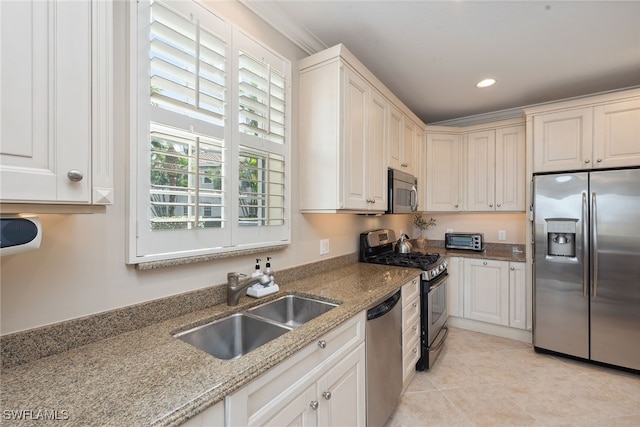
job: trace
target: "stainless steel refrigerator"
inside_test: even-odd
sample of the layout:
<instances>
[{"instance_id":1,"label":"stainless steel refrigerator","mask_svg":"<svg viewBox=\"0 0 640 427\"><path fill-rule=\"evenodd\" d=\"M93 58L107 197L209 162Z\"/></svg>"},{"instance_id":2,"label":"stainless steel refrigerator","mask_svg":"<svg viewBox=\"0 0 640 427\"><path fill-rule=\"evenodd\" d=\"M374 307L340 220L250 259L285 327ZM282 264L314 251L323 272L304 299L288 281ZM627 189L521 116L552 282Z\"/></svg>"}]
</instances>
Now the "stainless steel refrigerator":
<instances>
[{"instance_id":1,"label":"stainless steel refrigerator","mask_svg":"<svg viewBox=\"0 0 640 427\"><path fill-rule=\"evenodd\" d=\"M567 173L534 176L534 301L533 340L535 348L547 350L640 371L640 168L591 172Z\"/></svg>"}]
</instances>

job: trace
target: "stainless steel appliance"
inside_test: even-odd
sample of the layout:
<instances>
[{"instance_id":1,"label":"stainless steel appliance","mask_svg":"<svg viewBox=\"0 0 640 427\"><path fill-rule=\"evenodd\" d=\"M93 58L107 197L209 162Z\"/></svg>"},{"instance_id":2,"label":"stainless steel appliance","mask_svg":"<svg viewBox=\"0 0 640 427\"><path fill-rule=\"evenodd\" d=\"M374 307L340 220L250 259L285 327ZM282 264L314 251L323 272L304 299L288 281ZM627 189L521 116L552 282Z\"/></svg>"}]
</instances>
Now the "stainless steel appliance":
<instances>
[{"instance_id":1,"label":"stainless steel appliance","mask_svg":"<svg viewBox=\"0 0 640 427\"><path fill-rule=\"evenodd\" d=\"M366 339L366 406L367 410L366 425L370 427L383 427L397 403L402 390L402 307L399 302L401 298L401 292L397 290L395 294L367 310Z\"/></svg>"},{"instance_id":2,"label":"stainless steel appliance","mask_svg":"<svg viewBox=\"0 0 640 427\"><path fill-rule=\"evenodd\" d=\"M640 371L640 169L627 169L534 176L534 229L535 237L533 342L536 349L550 351Z\"/></svg>"},{"instance_id":3,"label":"stainless steel appliance","mask_svg":"<svg viewBox=\"0 0 640 427\"><path fill-rule=\"evenodd\" d=\"M484 237L483 233L445 233L445 247L448 249L458 249L480 251L484 251Z\"/></svg>"},{"instance_id":4,"label":"stainless steel appliance","mask_svg":"<svg viewBox=\"0 0 640 427\"><path fill-rule=\"evenodd\" d=\"M448 317L446 299L446 287L448 275L446 259L438 254L429 254L419 250L411 253L395 253L393 245L396 241L395 231L387 229L380 229L360 234L359 261L364 262L415 268L422 270L420 299L421 309L421 356L416 365L416 369L423 370L431 368L442 350L448 333L446 322Z\"/></svg>"},{"instance_id":5,"label":"stainless steel appliance","mask_svg":"<svg viewBox=\"0 0 640 427\"><path fill-rule=\"evenodd\" d=\"M386 213L411 213L416 211L418 206L417 178L409 174L394 169L388 168L388 208Z\"/></svg>"}]
</instances>

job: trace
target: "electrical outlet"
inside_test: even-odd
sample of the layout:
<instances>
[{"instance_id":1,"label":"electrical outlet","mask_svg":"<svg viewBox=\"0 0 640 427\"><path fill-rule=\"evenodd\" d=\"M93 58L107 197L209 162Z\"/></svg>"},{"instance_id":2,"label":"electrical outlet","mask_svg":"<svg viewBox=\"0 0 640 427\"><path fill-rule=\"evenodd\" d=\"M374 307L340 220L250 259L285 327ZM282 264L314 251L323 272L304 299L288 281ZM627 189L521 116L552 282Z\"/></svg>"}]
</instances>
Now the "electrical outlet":
<instances>
[{"instance_id":1,"label":"electrical outlet","mask_svg":"<svg viewBox=\"0 0 640 427\"><path fill-rule=\"evenodd\" d=\"M329 239L321 239L320 242L320 255L330 254L329 253Z\"/></svg>"},{"instance_id":2,"label":"electrical outlet","mask_svg":"<svg viewBox=\"0 0 640 427\"><path fill-rule=\"evenodd\" d=\"M451 228L447 228L446 231L446 233L452 233L453 231L453 229Z\"/></svg>"},{"instance_id":3,"label":"electrical outlet","mask_svg":"<svg viewBox=\"0 0 640 427\"><path fill-rule=\"evenodd\" d=\"M506 239L506 232L505 230L502 230L498 231L498 240L501 241L505 241Z\"/></svg>"}]
</instances>

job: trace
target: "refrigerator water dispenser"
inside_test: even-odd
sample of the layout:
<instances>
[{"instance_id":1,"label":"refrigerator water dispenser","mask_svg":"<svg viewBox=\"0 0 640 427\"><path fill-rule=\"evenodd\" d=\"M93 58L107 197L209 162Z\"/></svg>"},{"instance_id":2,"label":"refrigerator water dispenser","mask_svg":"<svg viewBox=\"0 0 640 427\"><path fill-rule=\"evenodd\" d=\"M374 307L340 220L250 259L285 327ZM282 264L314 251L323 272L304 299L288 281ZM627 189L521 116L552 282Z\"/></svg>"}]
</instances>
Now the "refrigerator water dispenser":
<instances>
[{"instance_id":1,"label":"refrigerator water dispenser","mask_svg":"<svg viewBox=\"0 0 640 427\"><path fill-rule=\"evenodd\" d=\"M547 239L547 256L574 257L576 256L576 246L575 242L576 232L576 226L579 219L571 218L551 218L546 219Z\"/></svg>"}]
</instances>

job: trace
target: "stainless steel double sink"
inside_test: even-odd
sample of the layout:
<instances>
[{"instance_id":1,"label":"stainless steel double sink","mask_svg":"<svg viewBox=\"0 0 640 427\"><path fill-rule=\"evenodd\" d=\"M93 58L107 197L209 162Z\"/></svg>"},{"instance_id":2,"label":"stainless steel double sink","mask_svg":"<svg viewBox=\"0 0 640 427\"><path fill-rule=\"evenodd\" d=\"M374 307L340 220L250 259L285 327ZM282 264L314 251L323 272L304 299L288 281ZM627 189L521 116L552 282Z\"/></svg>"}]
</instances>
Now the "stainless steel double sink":
<instances>
[{"instance_id":1,"label":"stainless steel double sink","mask_svg":"<svg viewBox=\"0 0 640 427\"><path fill-rule=\"evenodd\" d=\"M337 304L294 295L288 295L253 308L174 335L175 337L208 353L217 358L227 360L238 358L295 328L335 308Z\"/></svg>"}]
</instances>

